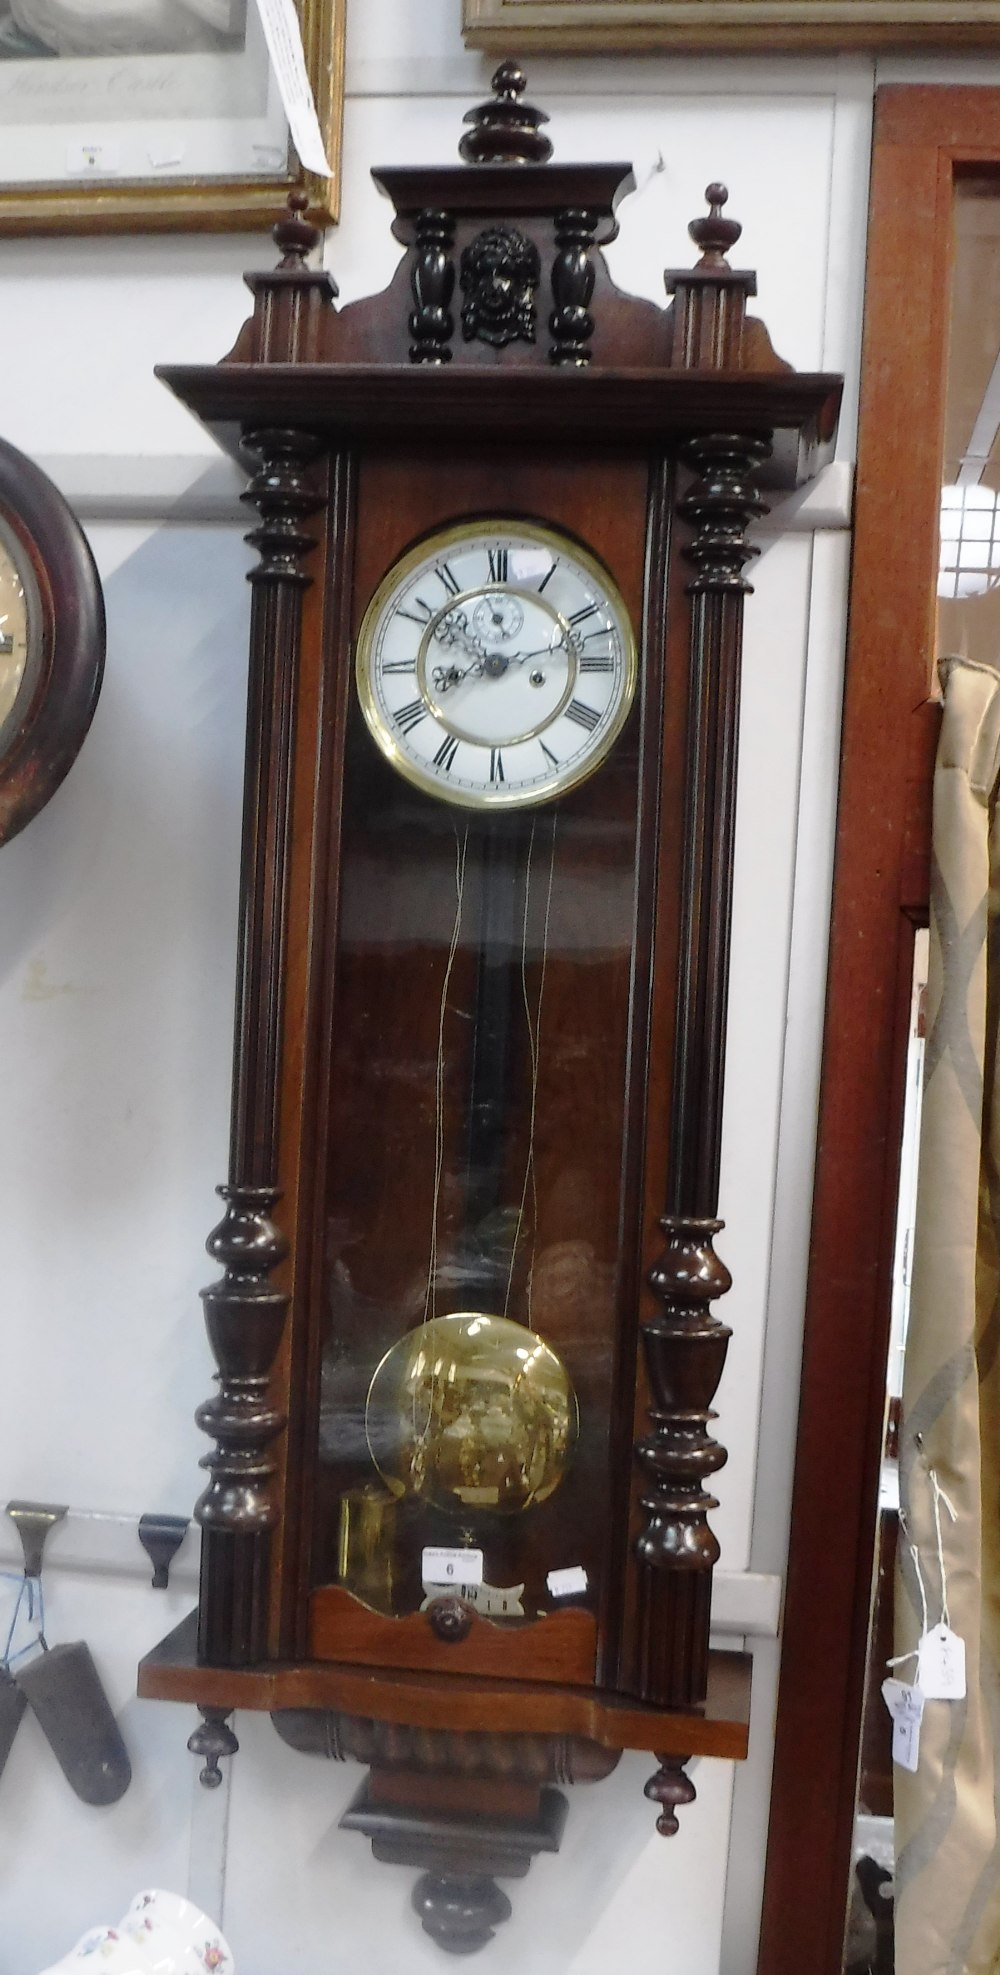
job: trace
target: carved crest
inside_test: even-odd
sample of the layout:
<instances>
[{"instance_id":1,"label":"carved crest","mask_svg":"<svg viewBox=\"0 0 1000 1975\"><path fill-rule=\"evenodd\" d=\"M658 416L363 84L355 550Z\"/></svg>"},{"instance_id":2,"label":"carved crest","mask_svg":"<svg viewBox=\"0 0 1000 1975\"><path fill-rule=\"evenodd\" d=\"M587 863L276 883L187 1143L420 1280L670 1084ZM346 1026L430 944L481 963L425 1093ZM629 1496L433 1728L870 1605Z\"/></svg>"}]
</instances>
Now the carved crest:
<instances>
[{"instance_id":1,"label":"carved crest","mask_svg":"<svg viewBox=\"0 0 1000 1975\"><path fill-rule=\"evenodd\" d=\"M499 348L515 340L535 341L536 309L534 294L540 279L540 256L534 244L513 226L495 226L485 229L462 252L460 278L465 299L462 309L463 334L466 340L478 339Z\"/></svg>"}]
</instances>

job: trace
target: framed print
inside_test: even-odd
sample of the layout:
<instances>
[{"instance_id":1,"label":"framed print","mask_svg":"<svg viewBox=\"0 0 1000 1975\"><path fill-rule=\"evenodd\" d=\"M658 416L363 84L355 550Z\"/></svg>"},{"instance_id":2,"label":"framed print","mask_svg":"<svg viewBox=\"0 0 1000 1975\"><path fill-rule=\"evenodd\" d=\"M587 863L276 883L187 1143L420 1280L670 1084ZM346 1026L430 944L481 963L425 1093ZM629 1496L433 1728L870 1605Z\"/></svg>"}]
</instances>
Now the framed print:
<instances>
[{"instance_id":1,"label":"framed print","mask_svg":"<svg viewBox=\"0 0 1000 1975\"><path fill-rule=\"evenodd\" d=\"M267 225L291 189L305 188L317 223L336 218L338 209L346 0L296 0L308 70L332 178L303 173L290 139L289 126L268 54L257 0L0 0L0 233L32 234L109 231L220 230Z\"/></svg>"},{"instance_id":2,"label":"framed print","mask_svg":"<svg viewBox=\"0 0 1000 1975\"><path fill-rule=\"evenodd\" d=\"M1000 45L1000 5L997 0L462 0L466 44L506 55L514 46L523 54L533 50L642 52L663 49L713 51L756 49L766 51L831 47L840 49L909 44Z\"/></svg>"}]
</instances>

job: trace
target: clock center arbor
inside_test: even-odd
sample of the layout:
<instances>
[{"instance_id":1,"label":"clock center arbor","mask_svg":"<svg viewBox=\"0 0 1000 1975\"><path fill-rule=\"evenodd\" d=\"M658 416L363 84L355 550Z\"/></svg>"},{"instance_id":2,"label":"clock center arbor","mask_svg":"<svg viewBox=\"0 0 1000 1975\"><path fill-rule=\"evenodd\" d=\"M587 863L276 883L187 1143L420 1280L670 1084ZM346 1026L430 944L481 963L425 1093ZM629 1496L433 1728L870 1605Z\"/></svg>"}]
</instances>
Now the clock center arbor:
<instances>
[{"instance_id":1,"label":"clock center arbor","mask_svg":"<svg viewBox=\"0 0 1000 1975\"><path fill-rule=\"evenodd\" d=\"M161 373L225 446L255 463L246 499L257 508L230 1172L210 1250L223 1273L203 1294L218 1386L198 1415L207 1434L200 1609L142 1664L140 1693L197 1703L206 1782L235 1743L229 1712L258 1707L302 1751L360 1759L370 1772L342 1822L371 1836L377 1856L423 1867L413 1900L429 1933L456 1952L481 1946L510 1906L495 1882L558 1843L566 1802L553 1784L605 1776L626 1747L656 1752L648 1790L666 1835L694 1793L683 1766L694 1754L746 1754L750 1663L710 1649L715 1395L730 1334L715 1310L731 1279L716 1251L744 576L763 486L791 487L817 469L833 441L840 380L792 372L745 308L756 281L726 259L740 232L717 185L691 231L701 258L666 275L667 308L618 292L601 255L633 177L623 164L558 165L518 69L504 63L462 138L463 165L378 171L405 253L386 293L338 310L334 280L306 262L318 239L294 194L275 232L281 264L249 279L255 311L222 364Z\"/></svg>"}]
</instances>

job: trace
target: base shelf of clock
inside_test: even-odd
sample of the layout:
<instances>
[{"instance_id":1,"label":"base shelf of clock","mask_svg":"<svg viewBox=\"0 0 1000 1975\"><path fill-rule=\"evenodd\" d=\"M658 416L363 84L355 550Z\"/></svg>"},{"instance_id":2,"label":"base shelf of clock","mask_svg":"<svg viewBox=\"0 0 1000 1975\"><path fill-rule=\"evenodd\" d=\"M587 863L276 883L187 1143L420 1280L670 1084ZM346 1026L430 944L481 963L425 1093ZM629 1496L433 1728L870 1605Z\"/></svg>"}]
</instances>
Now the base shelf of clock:
<instances>
[{"instance_id":1,"label":"base shelf of clock","mask_svg":"<svg viewBox=\"0 0 1000 1975\"><path fill-rule=\"evenodd\" d=\"M418 1671L404 1672L333 1662L288 1664L276 1662L241 1668L215 1667L199 1662L196 1648L198 1615L193 1612L139 1663L138 1692L141 1698L183 1701L202 1708L268 1711L314 1708L422 1728L456 1731L583 1736L608 1748L744 1760L748 1747L752 1660L749 1654L717 1650L711 1654L708 1696L701 1709L669 1711L589 1688Z\"/></svg>"}]
</instances>

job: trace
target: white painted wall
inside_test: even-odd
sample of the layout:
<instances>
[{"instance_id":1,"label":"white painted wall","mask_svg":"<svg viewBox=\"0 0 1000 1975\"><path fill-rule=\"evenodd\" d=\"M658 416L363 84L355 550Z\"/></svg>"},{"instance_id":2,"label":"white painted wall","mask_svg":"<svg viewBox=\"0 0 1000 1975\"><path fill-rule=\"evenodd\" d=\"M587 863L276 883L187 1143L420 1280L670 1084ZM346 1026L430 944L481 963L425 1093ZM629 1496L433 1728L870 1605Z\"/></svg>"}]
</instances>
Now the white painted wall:
<instances>
[{"instance_id":1,"label":"white painted wall","mask_svg":"<svg viewBox=\"0 0 1000 1975\"><path fill-rule=\"evenodd\" d=\"M0 1195L3 1223L0 1492L132 1515L148 1508L190 1511L202 1443L190 1417L211 1378L196 1292L211 1271L201 1251L225 1167L247 603L245 552L233 523L166 525L173 499L200 482L195 505L225 516L230 476L212 467L210 442L151 376L154 361L213 360L229 346L246 310L240 270L273 258L265 240L174 239L3 243L0 247L0 432L50 465L88 516L106 583L111 637L107 678L93 733L70 779L31 829L0 853ZM742 1572L781 1573L785 1556L821 1018L847 564L844 532L764 534L748 622L731 1037L723 1184L734 1340L719 1403L729 1456L717 1522L737 1603ZM221 1912L243 1975L393 1975L444 1966L407 1910L412 1874L373 1864L367 1845L335 1824L361 1773L294 1757L263 1720L243 1720L231 1791L197 1792L185 1711L134 1700L134 1662L193 1600L189 1550L170 1594L153 1594L117 1525L91 1555L68 1525L51 1540L49 1637L90 1639L133 1751L135 1785L115 1810L87 1810L69 1794L33 1720L25 1720L0 1787L0 1970L34 1975L95 1920L116 1918L140 1883L185 1887ZM624 213L612 264L622 285L659 298L661 268L691 259L685 228L710 178L726 178L775 346L801 368L845 368L849 380L840 456L852 459L873 64L847 59L561 60L532 64L532 96L550 109L559 157L634 157L641 187ZM512 1889L516 1912L481 1965L531 1975L600 1975L626 1954L679 1975L753 1975L778 1647L759 1639L751 1763L697 1767L698 1798L671 1846L655 1838L641 1786L650 1764L630 1757L608 1784L575 1793L563 1852ZM491 64L461 50L458 0L352 0L343 222L328 251L345 299L383 284L397 254L367 171L376 163L452 156L463 108L483 91ZM997 81L998 64L885 63L892 76ZM0 1568L15 1559L0 1530ZM0 1620L13 1589L0 1577Z\"/></svg>"}]
</instances>

